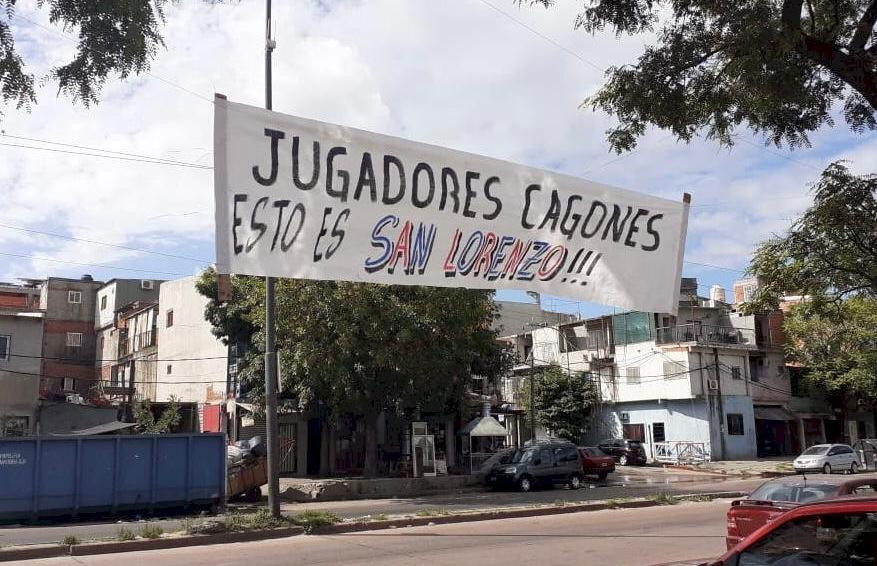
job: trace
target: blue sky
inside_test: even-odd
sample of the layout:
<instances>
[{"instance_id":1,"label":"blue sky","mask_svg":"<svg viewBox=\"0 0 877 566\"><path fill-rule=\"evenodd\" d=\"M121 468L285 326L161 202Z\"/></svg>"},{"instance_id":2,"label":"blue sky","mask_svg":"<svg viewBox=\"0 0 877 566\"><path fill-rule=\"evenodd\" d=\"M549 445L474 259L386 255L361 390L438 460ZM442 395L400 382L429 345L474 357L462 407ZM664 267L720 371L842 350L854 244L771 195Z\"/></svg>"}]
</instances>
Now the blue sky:
<instances>
[{"instance_id":1,"label":"blue sky","mask_svg":"<svg viewBox=\"0 0 877 566\"><path fill-rule=\"evenodd\" d=\"M613 118L577 106L602 83L602 68L632 62L652 37L617 38L610 33L593 36L574 30L575 2L549 10L519 7L512 0L305 1L276 2L275 110L381 132L550 169L625 188L679 200L684 191L693 194L684 275L698 278L704 295L712 284L730 285L746 265L754 243L784 229L809 204L808 186L831 160L848 159L859 172L877 161L877 136L852 134L842 121L812 135L812 149L765 148L762 140L742 129L732 150L703 140L681 145L661 131L649 131L635 152L618 158L609 152L603 137ZM195 273L213 259L212 176L211 170L0 146L0 280L51 275L71 276L172 278ZM56 95L57 84L41 82L38 104L29 112L6 108L0 123L0 142L71 151L84 150L32 140L44 140L156 157L209 167L212 162L212 94L223 91L232 100L259 105L263 102L263 1L245 0L223 6L191 1L168 6L165 49L160 50L150 74L108 83L99 104L88 109ZM14 38L37 78L68 59L75 44L69 34L49 24L46 13L32 0L18 2ZM587 314L607 311L607 307L545 296L543 307ZM521 292L502 292L501 299L530 300ZM67 240L31 231L49 232L92 242ZM551 38L549 42L511 18Z\"/></svg>"}]
</instances>

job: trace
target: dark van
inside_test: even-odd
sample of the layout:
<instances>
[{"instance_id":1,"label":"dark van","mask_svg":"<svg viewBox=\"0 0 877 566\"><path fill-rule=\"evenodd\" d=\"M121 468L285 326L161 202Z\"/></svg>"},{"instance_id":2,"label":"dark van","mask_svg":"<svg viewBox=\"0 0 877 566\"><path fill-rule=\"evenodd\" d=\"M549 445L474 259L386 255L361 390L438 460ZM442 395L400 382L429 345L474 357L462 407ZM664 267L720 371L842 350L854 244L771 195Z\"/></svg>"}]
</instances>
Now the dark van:
<instances>
[{"instance_id":1,"label":"dark van","mask_svg":"<svg viewBox=\"0 0 877 566\"><path fill-rule=\"evenodd\" d=\"M511 488L527 492L539 487L545 487L559 485L566 485L571 489L578 489L581 485L583 472L580 457L576 445L570 442L553 440L529 444L515 451L506 463L497 464L487 475L486 484L492 489Z\"/></svg>"}]
</instances>

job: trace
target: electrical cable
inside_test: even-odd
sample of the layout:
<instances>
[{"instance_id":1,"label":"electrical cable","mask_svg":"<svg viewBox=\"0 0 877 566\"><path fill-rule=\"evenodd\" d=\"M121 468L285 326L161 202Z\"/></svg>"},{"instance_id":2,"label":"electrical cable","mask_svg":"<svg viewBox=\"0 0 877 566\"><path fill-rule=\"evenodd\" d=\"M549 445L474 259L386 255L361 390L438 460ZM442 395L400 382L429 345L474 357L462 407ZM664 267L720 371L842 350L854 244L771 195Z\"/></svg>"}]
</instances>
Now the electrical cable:
<instances>
[{"instance_id":1,"label":"electrical cable","mask_svg":"<svg viewBox=\"0 0 877 566\"><path fill-rule=\"evenodd\" d=\"M76 155L97 157L127 161L139 162L152 164L191 168L207 170L212 170L213 166L207 166L195 164L189 164L180 162L176 163L120 156L116 155L95 153L91 152L79 152L54 148L33 146L21 144L7 143L0 142L0 146L20 148Z\"/></svg>"}]
</instances>

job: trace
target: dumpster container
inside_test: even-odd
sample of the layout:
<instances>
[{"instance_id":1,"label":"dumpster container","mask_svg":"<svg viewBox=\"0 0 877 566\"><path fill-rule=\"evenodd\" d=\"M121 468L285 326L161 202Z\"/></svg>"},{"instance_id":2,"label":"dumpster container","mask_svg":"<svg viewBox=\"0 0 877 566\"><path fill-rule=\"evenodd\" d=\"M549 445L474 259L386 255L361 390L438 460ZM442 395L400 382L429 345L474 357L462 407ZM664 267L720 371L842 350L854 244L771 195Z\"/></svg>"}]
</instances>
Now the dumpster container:
<instances>
[{"instance_id":1,"label":"dumpster container","mask_svg":"<svg viewBox=\"0 0 877 566\"><path fill-rule=\"evenodd\" d=\"M134 512L147 513L160 508L220 505L224 502L226 454L224 434L176 434L166 435L67 437L0 437L0 520L25 519L98 513Z\"/></svg>"}]
</instances>

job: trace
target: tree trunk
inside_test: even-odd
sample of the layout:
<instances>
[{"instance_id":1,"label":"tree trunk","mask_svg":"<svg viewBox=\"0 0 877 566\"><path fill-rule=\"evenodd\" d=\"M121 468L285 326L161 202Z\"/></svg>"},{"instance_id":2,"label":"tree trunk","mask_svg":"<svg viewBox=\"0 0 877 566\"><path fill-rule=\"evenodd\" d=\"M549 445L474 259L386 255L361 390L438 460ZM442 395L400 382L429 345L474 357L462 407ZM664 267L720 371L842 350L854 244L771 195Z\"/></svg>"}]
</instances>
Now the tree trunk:
<instances>
[{"instance_id":1,"label":"tree trunk","mask_svg":"<svg viewBox=\"0 0 877 566\"><path fill-rule=\"evenodd\" d=\"M364 414L365 448L363 472L364 476L369 478L377 476L378 460L377 433L377 419L380 414L372 412Z\"/></svg>"}]
</instances>

